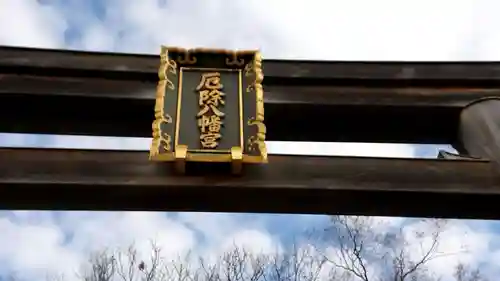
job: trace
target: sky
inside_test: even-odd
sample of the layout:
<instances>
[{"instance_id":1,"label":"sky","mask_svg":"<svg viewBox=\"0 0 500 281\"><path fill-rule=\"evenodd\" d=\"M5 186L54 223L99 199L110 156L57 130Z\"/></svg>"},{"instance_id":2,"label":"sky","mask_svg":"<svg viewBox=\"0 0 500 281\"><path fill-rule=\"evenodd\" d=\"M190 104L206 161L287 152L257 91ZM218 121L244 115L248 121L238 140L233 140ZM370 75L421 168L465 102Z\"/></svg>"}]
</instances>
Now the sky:
<instances>
[{"instance_id":1,"label":"sky","mask_svg":"<svg viewBox=\"0 0 500 281\"><path fill-rule=\"evenodd\" d=\"M283 59L339 60L459 61L500 60L500 16L500 0L488 0L352 0L348 1L326 0L127 0L0 0L0 45L149 54L158 54L161 45L239 49L261 49L264 58ZM328 222L327 216L186 213L104 212L41 212L12 211L0 213L0 273L12 271L32 280L42 280L48 274L64 273L70 278L93 249L124 246L133 242L146 254L150 239L156 239L168 255L176 255L193 248L198 253L218 253L232 244L242 245L255 251L271 251L288 245L308 229L324 227ZM453 220L445 232L441 252L452 252L465 247L466 251L433 261L430 268L446 278L451 277L451 268L460 260L479 266L492 277L500 274L500 223L492 221ZM435 158L439 149L453 150L447 146L391 144L307 143L268 142L269 153L373 156L415 158ZM0 146L148 150L150 139L0 134ZM420 226L417 220L398 218L372 218L386 227L403 225Z\"/></svg>"}]
</instances>

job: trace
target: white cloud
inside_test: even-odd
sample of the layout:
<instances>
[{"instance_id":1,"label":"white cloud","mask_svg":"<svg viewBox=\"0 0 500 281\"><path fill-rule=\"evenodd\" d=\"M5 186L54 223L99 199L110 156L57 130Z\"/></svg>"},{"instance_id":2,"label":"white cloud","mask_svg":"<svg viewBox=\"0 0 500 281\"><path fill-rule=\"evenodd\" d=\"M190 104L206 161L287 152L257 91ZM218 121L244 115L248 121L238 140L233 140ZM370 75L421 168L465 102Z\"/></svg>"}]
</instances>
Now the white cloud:
<instances>
[{"instance_id":1,"label":"white cloud","mask_svg":"<svg viewBox=\"0 0 500 281\"><path fill-rule=\"evenodd\" d=\"M104 249L125 249L133 243L139 251L139 257L143 260L147 260L151 251L151 241L154 240L157 245L162 248L162 256L168 259L174 259L190 252L194 255L218 254L234 245L242 246L249 251L257 253L269 253L280 248L279 242L264 230L251 225L251 222L237 222L230 215L220 214L201 214L191 213L181 214L182 218L175 220L161 213L143 212L56 212L58 213L17 211L12 213L13 218L6 217L0 218L0 240L3 244L0 248L0 261L12 270L17 271L20 277L35 279L51 275L63 274L70 279L75 278L75 273L86 260L91 252ZM199 242L196 236L202 236L206 243ZM203 225L193 227L192 223L202 223ZM220 226L224 231L213 230ZM208 223L203 223L208 218Z\"/></svg>"},{"instance_id":2,"label":"white cloud","mask_svg":"<svg viewBox=\"0 0 500 281\"><path fill-rule=\"evenodd\" d=\"M0 3L0 45L13 45L30 47L61 48L64 46L64 33L66 26L64 17L53 7L41 5L35 0L24 0L20 1L14 0L2 0Z\"/></svg>"},{"instance_id":3,"label":"white cloud","mask_svg":"<svg viewBox=\"0 0 500 281\"><path fill-rule=\"evenodd\" d=\"M249 1L195 0L186 5L182 0L170 0L161 8L156 0L130 1L111 1L106 5L111 8L103 21L84 29L83 46L88 42L108 41L109 36L115 39L114 49L119 51L146 52L157 52L160 44L171 44L191 47L200 46L235 48L261 48L266 57L320 59L361 60L438 60L491 59L500 58L498 47L500 37L494 28L499 21L494 14L500 4L493 0L431 0L411 1L381 0L376 2L360 0L347 1L327 0L276 0L263 2L256 0ZM104 44L108 49L111 44Z\"/></svg>"},{"instance_id":4,"label":"white cloud","mask_svg":"<svg viewBox=\"0 0 500 281\"><path fill-rule=\"evenodd\" d=\"M221 250L225 252L230 250L235 247L241 248L254 253L270 254L278 252L280 247L279 243L276 241L267 233L253 229L246 229L237 231L227 238L222 246Z\"/></svg>"},{"instance_id":5,"label":"white cloud","mask_svg":"<svg viewBox=\"0 0 500 281\"><path fill-rule=\"evenodd\" d=\"M76 268L81 261L80 253L72 251L61 244L65 235L58 228L53 225L20 223L14 223L4 217L0 221L0 228L2 231L0 238L2 245L0 248L0 260L9 269L16 272L22 272L22 277L31 278L39 278L45 275L46 271L52 272L63 271Z\"/></svg>"},{"instance_id":6,"label":"white cloud","mask_svg":"<svg viewBox=\"0 0 500 281\"><path fill-rule=\"evenodd\" d=\"M484 262L488 263L492 260L489 252L491 248L490 244L498 236L486 230L476 224L475 230L465 222L456 220L448 221L440 237L437 249L437 255L427 264L430 271L443 276L452 276L456 265L462 263L475 267L479 266ZM431 246L432 242L432 233L433 229L427 227L426 222L421 221L404 228L404 235L410 243L410 253L416 261L421 259ZM422 233L425 234L421 237L416 233Z\"/></svg>"},{"instance_id":7,"label":"white cloud","mask_svg":"<svg viewBox=\"0 0 500 281\"><path fill-rule=\"evenodd\" d=\"M276 141L272 142L267 142L268 149L270 153L275 154L311 155L328 155L349 156L380 157L411 158L415 157L415 147L411 145L403 144L364 143L332 143L310 142L287 142Z\"/></svg>"},{"instance_id":8,"label":"white cloud","mask_svg":"<svg viewBox=\"0 0 500 281\"><path fill-rule=\"evenodd\" d=\"M297 142L267 141L268 150L270 154L307 155L328 155L349 156L382 157L415 158L415 146L403 144L363 143L337 143L315 142ZM55 148L92 149L127 150L149 150L150 142L150 138L127 138L105 137L79 136L43 135L1 134L0 132L0 141L2 146L9 147L32 147Z\"/></svg>"},{"instance_id":9,"label":"white cloud","mask_svg":"<svg viewBox=\"0 0 500 281\"><path fill-rule=\"evenodd\" d=\"M483 272L491 273L499 269L495 258L499 254L491 250L493 243L499 235L486 228L489 225L485 222L469 222L457 220L441 221L437 224L431 220L410 220L402 218L376 217L365 217L359 221L347 220L347 224L370 225L370 230L374 235L378 235L393 234L395 240L392 247L380 244L366 244L363 249L372 259L363 260L368 266L368 274L372 280L387 273L383 268L390 268L393 260L403 250L405 254L406 264L416 263L423 259L432 247L433 241L433 235L437 230L440 234L436 248L430 256L430 260L423 266L434 276L443 277L442 281L457 280L452 279L455 267L459 263L475 268L482 265ZM332 261L341 264L345 264L340 254L340 249L333 245L324 250ZM440 225L439 230L435 225Z\"/></svg>"},{"instance_id":10,"label":"white cloud","mask_svg":"<svg viewBox=\"0 0 500 281\"><path fill-rule=\"evenodd\" d=\"M234 48L262 48L265 58L283 58L361 60L500 60L500 35L496 29L500 24L496 11L500 11L500 2L495 0L426 0L412 1L380 0L376 1L298 0L242 1L226 0L169 0L164 7L158 7L158 0L110 0L105 2L106 12L104 17L78 17L79 10L69 9L43 4L34 0L0 0L0 44L35 47L63 48L69 20L79 23L80 38L71 44L72 49L157 53L161 44ZM208 244L207 250L226 246L228 241L245 244L254 249L268 250L278 247L279 241L255 222L242 222L229 215L181 214L176 220L152 213L68 213L18 212L0 219L0 241L9 241L0 247L0 262L28 276L40 276L45 269L51 272L70 271L84 259L87 251L105 245L124 245L134 240L144 252L149 238L157 238L168 254L185 251L194 247L201 247L196 233L203 232ZM299 144L270 142L270 150L276 153L410 157L415 154L414 146L405 145L353 144ZM465 241L471 251L461 257L470 261L495 263L493 258L498 252L489 255L488 242L495 236L489 232L472 228L465 222L457 223L445 236L444 250L453 250ZM44 145L68 147L77 143L81 146L141 149L148 140L126 140L81 138L77 139L46 137ZM32 146L42 140L18 135L16 140L1 134L2 143ZM457 261L452 259L439 259L432 268L444 274L449 274L449 265ZM74 1L63 1L63 5L74 5ZM401 221L389 221L389 225L398 225Z\"/></svg>"}]
</instances>

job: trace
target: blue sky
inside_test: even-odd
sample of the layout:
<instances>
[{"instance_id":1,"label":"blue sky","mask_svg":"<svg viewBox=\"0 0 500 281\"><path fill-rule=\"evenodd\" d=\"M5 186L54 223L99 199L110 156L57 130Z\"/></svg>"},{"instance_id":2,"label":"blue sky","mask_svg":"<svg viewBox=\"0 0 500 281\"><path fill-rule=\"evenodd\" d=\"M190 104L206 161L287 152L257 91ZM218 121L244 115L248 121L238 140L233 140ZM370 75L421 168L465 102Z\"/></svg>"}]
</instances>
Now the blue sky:
<instances>
[{"instance_id":1,"label":"blue sky","mask_svg":"<svg viewBox=\"0 0 500 281\"><path fill-rule=\"evenodd\" d=\"M500 19L496 15L500 8L500 0L421 0L417 1L365 0L338 1L332 0L271 0L265 1L189 0L101 0L0 0L0 45L157 54L161 44L188 47L260 48L265 58L342 60L500 60ZM258 251L270 251L287 245L294 239L303 235L306 229L324 227L328 220L326 216L241 214L165 213L27 212L0 212L0 266L0 270L21 272L23 276L36 279L62 271L71 276L90 250L106 246L124 246L133 241L146 253L148 239L156 238L170 256L193 248L199 253L215 253L236 242ZM433 262L431 269L448 278L453 265L460 260L479 265L490 274L500 273L500 247L496 241L500 231L499 222L455 220L451 222L445 236L442 252L454 252L466 246L467 252ZM297 143L268 142L270 153L434 158L439 148L452 149L448 147L380 144ZM55 147L148 150L149 139L128 139L63 136L33 136L14 134L0 134L0 146L19 147ZM416 220L396 218L373 218L387 226L383 231L394 225L420 225Z\"/></svg>"}]
</instances>

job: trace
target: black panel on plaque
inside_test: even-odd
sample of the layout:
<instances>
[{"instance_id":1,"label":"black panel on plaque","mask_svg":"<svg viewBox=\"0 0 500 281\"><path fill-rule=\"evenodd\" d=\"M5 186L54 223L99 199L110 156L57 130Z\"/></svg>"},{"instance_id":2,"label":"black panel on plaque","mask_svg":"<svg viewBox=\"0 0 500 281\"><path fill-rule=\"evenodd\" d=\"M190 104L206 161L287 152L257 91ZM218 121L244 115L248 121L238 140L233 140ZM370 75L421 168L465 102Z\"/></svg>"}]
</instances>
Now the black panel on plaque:
<instances>
[{"instance_id":1,"label":"black panel on plaque","mask_svg":"<svg viewBox=\"0 0 500 281\"><path fill-rule=\"evenodd\" d=\"M239 71L227 69L207 70L198 68L182 67L182 76L181 111L179 126L179 144L187 145L189 150L199 150L204 149L201 145L197 114L200 110L199 101L199 92L195 89L200 83L202 74L215 72L220 73L222 87L224 105L219 105L218 109L226 115L222 119L223 124L220 133L222 135L216 150L225 150L229 151L232 147L237 147L241 146L240 126L239 89Z\"/></svg>"}]
</instances>

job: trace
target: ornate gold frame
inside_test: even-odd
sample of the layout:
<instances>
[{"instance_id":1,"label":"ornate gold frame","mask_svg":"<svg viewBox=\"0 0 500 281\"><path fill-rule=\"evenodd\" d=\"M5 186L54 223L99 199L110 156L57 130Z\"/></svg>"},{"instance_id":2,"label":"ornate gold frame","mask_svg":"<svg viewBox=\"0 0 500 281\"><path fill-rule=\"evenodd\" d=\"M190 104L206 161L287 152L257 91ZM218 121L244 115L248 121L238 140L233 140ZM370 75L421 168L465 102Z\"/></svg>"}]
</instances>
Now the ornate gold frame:
<instances>
[{"instance_id":1,"label":"ornate gold frame","mask_svg":"<svg viewBox=\"0 0 500 281\"><path fill-rule=\"evenodd\" d=\"M161 46L160 63L158 74L159 80L156 93L155 110L155 119L153 123L153 136L149 160L156 161L175 161L178 171L184 172L185 161L206 162L232 162L233 172L240 172L242 163L267 163L267 151L265 143L266 127L264 123L264 111L262 58L259 51L248 50L236 51L221 49L209 49L203 48L189 49ZM177 64L192 65L197 62L196 53L211 53L227 55L226 66L243 66L244 60L239 56L251 54L254 58L244 68L243 73L239 69L239 89L240 95L254 91L256 99L256 108L255 117L245 123L249 126L257 126L257 134L249 139L251 143L257 145L261 154L257 156L243 154L243 147L232 147L228 153L215 154L190 151L187 146L177 143L177 138L180 119L179 114L181 109L182 75L181 69ZM172 145L172 138L169 134L161 134L160 124L172 124L172 119L169 114L164 112L163 105L167 87L174 91L174 85L168 74L178 76L178 98L176 123L174 129L176 135L174 139L176 145ZM255 74L255 81L243 91L241 82L242 74L246 77ZM240 116L240 133L243 137L243 100L240 96L239 100ZM169 51L184 54L175 60L169 57ZM159 150L162 145L165 150L170 152L160 154Z\"/></svg>"}]
</instances>

